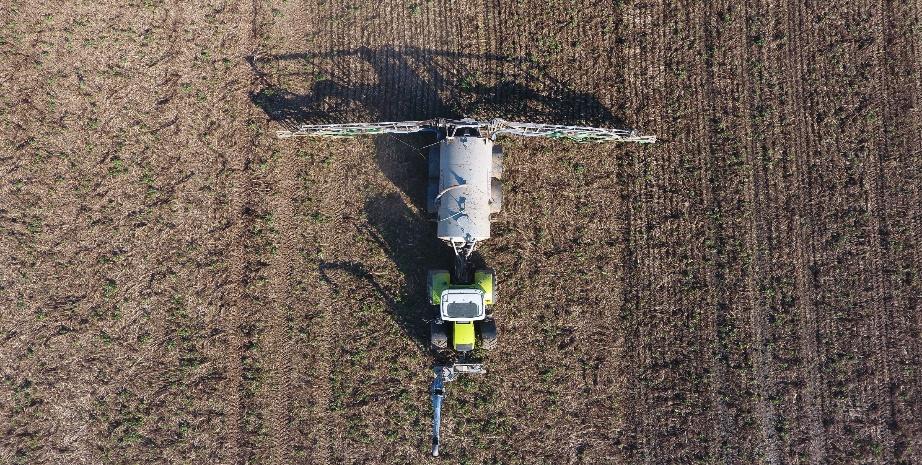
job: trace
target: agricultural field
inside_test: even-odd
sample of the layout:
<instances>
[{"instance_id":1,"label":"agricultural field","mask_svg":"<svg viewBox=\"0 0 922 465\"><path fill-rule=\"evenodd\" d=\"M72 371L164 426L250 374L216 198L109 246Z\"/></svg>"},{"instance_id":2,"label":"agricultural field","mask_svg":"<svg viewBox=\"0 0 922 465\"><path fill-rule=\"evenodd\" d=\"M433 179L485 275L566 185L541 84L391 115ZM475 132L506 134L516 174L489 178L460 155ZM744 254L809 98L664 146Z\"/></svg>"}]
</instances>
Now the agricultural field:
<instances>
[{"instance_id":1,"label":"agricultural field","mask_svg":"<svg viewBox=\"0 0 922 465\"><path fill-rule=\"evenodd\" d=\"M712 2L427 0L74 1L3 0L0 14L0 464L218 463L393 464L922 463L922 151L922 31L919 2L717 0ZM295 122L411 120L445 116L634 128L661 138L656 145L587 144L506 138L505 204L479 254L497 272L499 347L483 355L489 373L450 384L444 406L442 458L429 457L431 357L428 348L426 270L448 267L451 254L425 215L425 136L378 136L352 140L276 139L275 131Z\"/></svg>"}]
</instances>

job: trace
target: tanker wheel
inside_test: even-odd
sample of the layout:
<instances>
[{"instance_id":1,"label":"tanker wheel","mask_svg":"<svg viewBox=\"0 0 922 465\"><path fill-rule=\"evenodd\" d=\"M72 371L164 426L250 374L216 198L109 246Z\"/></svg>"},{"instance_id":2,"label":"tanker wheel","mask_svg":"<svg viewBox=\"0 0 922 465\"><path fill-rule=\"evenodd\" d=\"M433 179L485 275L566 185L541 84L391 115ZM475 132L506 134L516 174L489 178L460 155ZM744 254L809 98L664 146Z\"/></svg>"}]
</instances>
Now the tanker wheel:
<instances>
[{"instance_id":1,"label":"tanker wheel","mask_svg":"<svg viewBox=\"0 0 922 465\"><path fill-rule=\"evenodd\" d=\"M491 199L490 203L491 213L496 214L501 212L502 210L503 197L502 184L498 179L494 178L491 181Z\"/></svg>"},{"instance_id":2,"label":"tanker wheel","mask_svg":"<svg viewBox=\"0 0 922 465\"><path fill-rule=\"evenodd\" d=\"M440 176L440 154L438 145L437 144L429 148L428 155L428 176L430 179L434 179L438 180Z\"/></svg>"},{"instance_id":3,"label":"tanker wheel","mask_svg":"<svg viewBox=\"0 0 922 465\"><path fill-rule=\"evenodd\" d=\"M503 151L502 147L498 145L494 145L492 149L492 163L491 178L502 179L504 169L503 164Z\"/></svg>"},{"instance_id":4,"label":"tanker wheel","mask_svg":"<svg viewBox=\"0 0 922 465\"><path fill-rule=\"evenodd\" d=\"M482 321L480 325L481 341L481 346L486 350L492 350L496 348L497 344L497 329L494 320L490 319Z\"/></svg>"},{"instance_id":5,"label":"tanker wheel","mask_svg":"<svg viewBox=\"0 0 922 465\"><path fill-rule=\"evenodd\" d=\"M438 192L438 187L439 180L430 178L427 184L427 195L426 204L427 214L434 215L438 213L438 203L436 199Z\"/></svg>"},{"instance_id":6,"label":"tanker wheel","mask_svg":"<svg viewBox=\"0 0 922 465\"><path fill-rule=\"evenodd\" d=\"M430 322L430 346L432 350L436 352L448 349L448 338L445 329L445 325L434 322Z\"/></svg>"}]
</instances>

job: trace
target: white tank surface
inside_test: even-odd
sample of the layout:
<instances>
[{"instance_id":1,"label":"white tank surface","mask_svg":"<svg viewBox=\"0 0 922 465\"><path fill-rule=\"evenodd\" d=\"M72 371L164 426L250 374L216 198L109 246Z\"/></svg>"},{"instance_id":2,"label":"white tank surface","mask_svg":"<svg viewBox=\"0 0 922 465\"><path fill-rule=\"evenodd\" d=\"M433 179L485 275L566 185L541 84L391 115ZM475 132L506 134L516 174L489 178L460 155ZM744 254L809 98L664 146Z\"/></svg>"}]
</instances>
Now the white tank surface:
<instances>
[{"instance_id":1,"label":"white tank surface","mask_svg":"<svg viewBox=\"0 0 922 465\"><path fill-rule=\"evenodd\" d=\"M439 143L440 161L437 234L440 239L452 242L470 243L487 239L490 235L492 148L494 142L485 138L473 136L459 136L444 139Z\"/></svg>"}]
</instances>

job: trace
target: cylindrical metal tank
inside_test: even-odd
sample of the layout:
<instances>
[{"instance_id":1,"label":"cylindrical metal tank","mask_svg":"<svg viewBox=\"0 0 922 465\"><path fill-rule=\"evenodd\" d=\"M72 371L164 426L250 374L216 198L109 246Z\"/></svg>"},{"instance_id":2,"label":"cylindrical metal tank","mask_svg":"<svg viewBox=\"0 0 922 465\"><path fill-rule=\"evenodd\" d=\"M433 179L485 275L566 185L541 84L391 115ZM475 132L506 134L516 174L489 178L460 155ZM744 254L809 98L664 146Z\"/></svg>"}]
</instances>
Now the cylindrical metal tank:
<instances>
[{"instance_id":1,"label":"cylindrical metal tank","mask_svg":"<svg viewBox=\"0 0 922 465\"><path fill-rule=\"evenodd\" d=\"M440 239L450 241L459 241L467 243L488 239L490 235L492 147L494 143L488 139L474 136L461 136L441 140L439 148L440 162L437 235Z\"/></svg>"}]
</instances>

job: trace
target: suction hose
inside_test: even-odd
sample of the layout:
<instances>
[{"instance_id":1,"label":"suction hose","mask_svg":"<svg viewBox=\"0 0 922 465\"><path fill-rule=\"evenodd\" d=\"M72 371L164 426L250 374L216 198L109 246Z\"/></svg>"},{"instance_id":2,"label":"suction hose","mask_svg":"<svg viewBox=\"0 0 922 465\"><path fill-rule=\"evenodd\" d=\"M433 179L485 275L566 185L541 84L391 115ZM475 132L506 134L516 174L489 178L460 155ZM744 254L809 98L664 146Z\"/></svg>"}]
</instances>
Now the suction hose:
<instances>
[{"instance_id":1,"label":"suction hose","mask_svg":"<svg viewBox=\"0 0 922 465\"><path fill-rule=\"evenodd\" d=\"M444 386L443 373L440 367L436 369L436 376L432 383L430 390L433 413L432 451L433 456L439 456L440 429L441 409L444 392Z\"/></svg>"}]
</instances>

